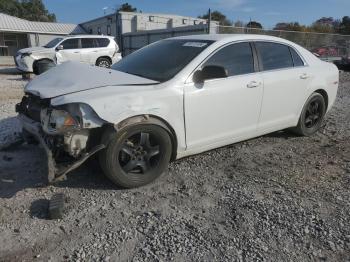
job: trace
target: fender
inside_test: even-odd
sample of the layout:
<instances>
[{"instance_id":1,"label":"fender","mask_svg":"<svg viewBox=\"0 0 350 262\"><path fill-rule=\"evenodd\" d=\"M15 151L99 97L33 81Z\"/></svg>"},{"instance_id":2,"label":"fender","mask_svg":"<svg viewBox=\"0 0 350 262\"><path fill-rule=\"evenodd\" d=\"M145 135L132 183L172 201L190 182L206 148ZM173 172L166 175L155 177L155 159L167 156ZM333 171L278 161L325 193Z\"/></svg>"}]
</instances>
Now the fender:
<instances>
[{"instance_id":1,"label":"fender","mask_svg":"<svg viewBox=\"0 0 350 262\"><path fill-rule=\"evenodd\" d=\"M143 114L145 115L139 115L128 118L120 122L113 125L114 128L116 132L119 132L125 128L129 126L140 124L147 124L156 125L161 127L167 131L171 139L172 143L172 155L171 159L172 161L176 160L177 156L177 151L178 145L176 133L169 123L168 124L165 120L153 115Z\"/></svg>"}]
</instances>

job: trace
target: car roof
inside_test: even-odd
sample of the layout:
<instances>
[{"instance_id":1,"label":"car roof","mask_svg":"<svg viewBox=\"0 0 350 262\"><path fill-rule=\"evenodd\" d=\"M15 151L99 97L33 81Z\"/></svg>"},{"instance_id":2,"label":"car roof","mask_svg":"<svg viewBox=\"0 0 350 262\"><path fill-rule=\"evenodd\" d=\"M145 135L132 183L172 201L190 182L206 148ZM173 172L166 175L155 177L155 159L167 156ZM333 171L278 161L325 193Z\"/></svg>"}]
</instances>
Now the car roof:
<instances>
[{"instance_id":1,"label":"car roof","mask_svg":"<svg viewBox=\"0 0 350 262\"><path fill-rule=\"evenodd\" d=\"M196 40L206 40L220 42L230 42L235 41L250 40L254 40L275 41L284 43L289 44L291 43L291 42L285 39L280 38L272 36L265 35L249 34L205 34L201 35L191 35L176 37L175 37L171 39Z\"/></svg>"},{"instance_id":2,"label":"car roof","mask_svg":"<svg viewBox=\"0 0 350 262\"><path fill-rule=\"evenodd\" d=\"M90 34L86 35L71 35L64 37L67 38L107 38L114 39L114 37L113 36L101 35L93 35Z\"/></svg>"}]
</instances>

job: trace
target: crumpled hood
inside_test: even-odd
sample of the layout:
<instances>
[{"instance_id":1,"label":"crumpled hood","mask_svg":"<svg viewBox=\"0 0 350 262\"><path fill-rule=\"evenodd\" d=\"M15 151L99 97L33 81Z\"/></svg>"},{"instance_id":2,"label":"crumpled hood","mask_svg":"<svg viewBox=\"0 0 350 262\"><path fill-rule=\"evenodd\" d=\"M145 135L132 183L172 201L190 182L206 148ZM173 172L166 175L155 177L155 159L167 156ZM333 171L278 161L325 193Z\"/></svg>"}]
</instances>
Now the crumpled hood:
<instances>
[{"instance_id":1,"label":"crumpled hood","mask_svg":"<svg viewBox=\"0 0 350 262\"><path fill-rule=\"evenodd\" d=\"M30 48L25 48L18 51L18 53L34 53L53 52L53 50L49 48L41 47L32 47Z\"/></svg>"},{"instance_id":2,"label":"crumpled hood","mask_svg":"<svg viewBox=\"0 0 350 262\"><path fill-rule=\"evenodd\" d=\"M30 82L26 86L24 91L41 97L42 98L51 98L63 95L101 87L112 86L143 85L147 85L158 84L159 82L133 75L110 69L102 68L88 65L77 62L66 62L51 69L43 74L36 77Z\"/></svg>"}]
</instances>

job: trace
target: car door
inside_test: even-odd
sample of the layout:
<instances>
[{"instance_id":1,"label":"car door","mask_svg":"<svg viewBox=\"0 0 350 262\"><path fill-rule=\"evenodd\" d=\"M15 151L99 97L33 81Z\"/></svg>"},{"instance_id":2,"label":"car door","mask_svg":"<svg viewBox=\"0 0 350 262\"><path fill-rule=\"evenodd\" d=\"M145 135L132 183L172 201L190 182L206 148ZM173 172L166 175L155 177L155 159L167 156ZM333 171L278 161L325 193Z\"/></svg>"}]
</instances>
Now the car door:
<instances>
[{"instance_id":1,"label":"car door","mask_svg":"<svg viewBox=\"0 0 350 262\"><path fill-rule=\"evenodd\" d=\"M247 42L242 42L228 45L217 51L202 64L201 68L210 65L223 66L228 72L228 78L206 80L203 84L190 83L185 87L184 96L186 138L188 150L198 148L208 149L232 143L241 139L253 136L256 131L260 110L263 92L263 83L256 67L253 50L251 44Z\"/></svg>"},{"instance_id":2,"label":"car door","mask_svg":"<svg viewBox=\"0 0 350 262\"><path fill-rule=\"evenodd\" d=\"M80 40L79 38L73 38L65 40L56 48L56 54L57 64L60 64L64 62L71 61L81 61L81 57ZM60 47L62 48L60 51Z\"/></svg>"},{"instance_id":3,"label":"car door","mask_svg":"<svg viewBox=\"0 0 350 262\"><path fill-rule=\"evenodd\" d=\"M261 116L259 122L259 130L263 132L275 131L281 129L292 126L296 123L299 117L300 110L305 101L307 87L310 82L311 77L309 69L294 48L281 43L269 42L254 42L257 51L261 67L261 74L264 84L264 93L261 111Z\"/></svg>"},{"instance_id":4,"label":"car door","mask_svg":"<svg viewBox=\"0 0 350 262\"><path fill-rule=\"evenodd\" d=\"M95 65L96 62L98 57L98 49L97 40L94 38L82 38L81 41L82 48L81 51L81 61L88 64Z\"/></svg>"}]
</instances>

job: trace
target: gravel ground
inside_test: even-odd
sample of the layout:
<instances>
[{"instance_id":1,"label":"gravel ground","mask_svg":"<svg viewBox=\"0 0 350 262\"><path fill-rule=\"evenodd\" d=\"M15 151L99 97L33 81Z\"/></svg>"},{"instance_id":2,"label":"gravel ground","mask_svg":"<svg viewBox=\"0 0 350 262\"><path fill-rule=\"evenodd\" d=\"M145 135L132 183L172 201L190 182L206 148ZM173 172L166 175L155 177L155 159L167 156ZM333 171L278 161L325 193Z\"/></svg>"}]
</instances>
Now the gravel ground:
<instances>
[{"instance_id":1,"label":"gravel ground","mask_svg":"<svg viewBox=\"0 0 350 262\"><path fill-rule=\"evenodd\" d=\"M44 153L35 146L25 145L0 152L0 261L218 261L350 261L350 255L350 88L350 73L341 73L341 84L335 106L327 117L325 127L317 134L309 138L297 137L285 132L279 132L198 155L172 163L167 174L148 186L131 190L116 189L91 162L69 175L68 180L54 186L43 186L46 175ZM9 134L17 129L13 105L20 97L11 95L11 99L0 99L0 132ZM67 197L66 212L62 220L48 220L46 209L48 201L54 193L64 192ZM23 82L8 77L9 91L20 95Z\"/></svg>"}]
</instances>

